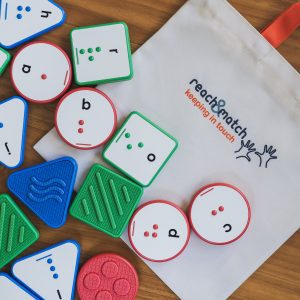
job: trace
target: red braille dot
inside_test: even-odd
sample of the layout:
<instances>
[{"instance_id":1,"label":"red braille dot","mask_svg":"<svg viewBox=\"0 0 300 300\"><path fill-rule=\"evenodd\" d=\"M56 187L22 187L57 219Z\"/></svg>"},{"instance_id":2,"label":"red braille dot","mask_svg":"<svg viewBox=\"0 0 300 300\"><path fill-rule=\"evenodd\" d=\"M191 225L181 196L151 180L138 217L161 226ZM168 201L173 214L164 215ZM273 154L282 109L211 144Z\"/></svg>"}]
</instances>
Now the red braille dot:
<instances>
[{"instance_id":1,"label":"red braille dot","mask_svg":"<svg viewBox=\"0 0 300 300\"><path fill-rule=\"evenodd\" d=\"M79 125L84 125L84 120L79 120Z\"/></svg>"},{"instance_id":2,"label":"red braille dot","mask_svg":"<svg viewBox=\"0 0 300 300\"><path fill-rule=\"evenodd\" d=\"M145 237L148 237L149 236L149 232L147 231L145 231L144 234Z\"/></svg>"},{"instance_id":3,"label":"red braille dot","mask_svg":"<svg viewBox=\"0 0 300 300\"><path fill-rule=\"evenodd\" d=\"M152 237L155 238L157 237L157 233L155 231L153 234L152 232Z\"/></svg>"},{"instance_id":4,"label":"red braille dot","mask_svg":"<svg viewBox=\"0 0 300 300\"><path fill-rule=\"evenodd\" d=\"M42 74L41 77L44 81L45 80L47 79L47 75L46 74Z\"/></svg>"},{"instance_id":5,"label":"red braille dot","mask_svg":"<svg viewBox=\"0 0 300 300\"><path fill-rule=\"evenodd\" d=\"M157 230L158 229L158 225L156 224L154 224L153 227L154 230Z\"/></svg>"},{"instance_id":6,"label":"red braille dot","mask_svg":"<svg viewBox=\"0 0 300 300\"><path fill-rule=\"evenodd\" d=\"M80 134L83 133L84 129L83 131L83 128L79 128L78 130L78 134L79 132Z\"/></svg>"},{"instance_id":7,"label":"red braille dot","mask_svg":"<svg viewBox=\"0 0 300 300\"><path fill-rule=\"evenodd\" d=\"M211 212L213 216L217 215L217 211L215 210L214 210Z\"/></svg>"},{"instance_id":8,"label":"red braille dot","mask_svg":"<svg viewBox=\"0 0 300 300\"><path fill-rule=\"evenodd\" d=\"M224 211L224 207L222 206L220 206L219 209L220 212Z\"/></svg>"},{"instance_id":9,"label":"red braille dot","mask_svg":"<svg viewBox=\"0 0 300 300\"><path fill-rule=\"evenodd\" d=\"M83 280L84 287L90 290L96 290L100 284L101 280L101 279L97 273L91 272L86 275Z\"/></svg>"},{"instance_id":10,"label":"red braille dot","mask_svg":"<svg viewBox=\"0 0 300 300\"><path fill-rule=\"evenodd\" d=\"M105 277L110 278L114 278L118 273L118 265L114 262L106 262L102 265L101 272Z\"/></svg>"},{"instance_id":11,"label":"red braille dot","mask_svg":"<svg viewBox=\"0 0 300 300\"><path fill-rule=\"evenodd\" d=\"M115 293L119 295L120 296L125 296L129 293L131 286L128 280L127 280L123 278L116 280L114 283L113 290L114 288Z\"/></svg>"}]
</instances>

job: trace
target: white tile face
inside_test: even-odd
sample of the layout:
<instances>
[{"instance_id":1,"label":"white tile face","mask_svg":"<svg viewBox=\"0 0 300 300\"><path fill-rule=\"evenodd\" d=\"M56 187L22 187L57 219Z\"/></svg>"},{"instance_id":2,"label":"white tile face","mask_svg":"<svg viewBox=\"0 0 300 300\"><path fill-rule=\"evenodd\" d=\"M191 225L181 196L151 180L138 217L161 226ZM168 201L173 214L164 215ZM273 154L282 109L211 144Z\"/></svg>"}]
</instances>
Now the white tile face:
<instances>
[{"instance_id":1,"label":"white tile face","mask_svg":"<svg viewBox=\"0 0 300 300\"><path fill-rule=\"evenodd\" d=\"M68 241L60 245L55 246L52 248L17 261L13 266L12 270L15 277L16 277L27 286L44 299L73 299L74 284L76 279L77 269L77 265L79 257L79 248L72 241Z\"/></svg>"},{"instance_id":2,"label":"white tile face","mask_svg":"<svg viewBox=\"0 0 300 300\"><path fill-rule=\"evenodd\" d=\"M169 203L161 201L157 202L153 201L147 203L138 209L130 221L129 230L129 235L130 241L134 249L143 257L149 260L156 261L166 261L174 258L180 254L183 251L189 240L190 232L188 221L183 212Z\"/></svg>"},{"instance_id":3,"label":"white tile face","mask_svg":"<svg viewBox=\"0 0 300 300\"><path fill-rule=\"evenodd\" d=\"M5 47L12 47L21 42L25 42L29 38L42 33L48 29L57 25L63 22L64 16L63 10L55 4L47 0L27 0L23 1L17 0L2 0L0 3L0 43Z\"/></svg>"},{"instance_id":4,"label":"white tile face","mask_svg":"<svg viewBox=\"0 0 300 300\"><path fill-rule=\"evenodd\" d=\"M17 97L15 97L0 103L0 163L1 163L10 168L17 167L23 158L23 146L25 137L24 132L26 131L27 111L27 105L24 100Z\"/></svg>"},{"instance_id":5,"label":"white tile face","mask_svg":"<svg viewBox=\"0 0 300 300\"><path fill-rule=\"evenodd\" d=\"M73 63L76 81L80 84L89 84L114 79L125 79L131 75L130 58L131 57L130 48L128 49L126 32L127 28L123 23L115 23L117 24L104 25L88 28L76 29L72 31L71 35L73 54Z\"/></svg>"},{"instance_id":6,"label":"white tile face","mask_svg":"<svg viewBox=\"0 0 300 300\"><path fill-rule=\"evenodd\" d=\"M67 90L71 82L72 70L70 61L65 52L56 46L48 43L40 42L33 42L24 47L15 57L12 63L12 80L16 89L22 96L30 101L41 103L44 103L56 100L57 98Z\"/></svg>"},{"instance_id":7,"label":"white tile face","mask_svg":"<svg viewBox=\"0 0 300 300\"><path fill-rule=\"evenodd\" d=\"M104 158L126 174L142 186L148 186L175 150L177 146L177 142L172 138L138 114L133 112L128 118L114 137L104 153Z\"/></svg>"},{"instance_id":8,"label":"white tile face","mask_svg":"<svg viewBox=\"0 0 300 300\"><path fill-rule=\"evenodd\" d=\"M209 186L203 189L199 192L191 206L190 216L191 222L197 234L202 238L211 243L223 244L232 242L243 234L249 224L250 218L250 208L246 199L237 190L232 187L221 185L217 185L213 186Z\"/></svg>"},{"instance_id":9,"label":"white tile face","mask_svg":"<svg viewBox=\"0 0 300 300\"><path fill-rule=\"evenodd\" d=\"M30 295L23 289L15 283L8 277L6 275L5 277L3 273L1 274L0 275L0 295L1 299L14 300L21 300L19 299L26 300L32 300L36 299L34 298Z\"/></svg>"},{"instance_id":10,"label":"white tile face","mask_svg":"<svg viewBox=\"0 0 300 300\"><path fill-rule=\"evenodd\" d=\"M57 107L55 122L57 131L62 138L64 140L73 147L81 149L90 149L99 146L107 140L113 132L115 128L117 120L116 112L113 105L108 96L95 89L87 88L81 88L71 92L61 99Z\"/></svg>"}]
</instances>

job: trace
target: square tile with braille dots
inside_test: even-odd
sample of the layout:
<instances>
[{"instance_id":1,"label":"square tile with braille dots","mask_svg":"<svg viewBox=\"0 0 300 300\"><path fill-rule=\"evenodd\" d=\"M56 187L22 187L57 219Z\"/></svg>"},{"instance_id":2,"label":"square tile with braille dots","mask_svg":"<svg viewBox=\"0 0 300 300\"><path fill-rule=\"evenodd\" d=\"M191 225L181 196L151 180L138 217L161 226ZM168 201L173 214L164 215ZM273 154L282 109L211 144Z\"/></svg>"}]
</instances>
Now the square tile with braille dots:
<instances>
[{"instance_id":1,"label":"square tile with braille dots","mask_svg":"<svg viewBox=\"0 0 300 300\"><path fill-rule=\"evenodd\" d=\"M133 73L129 33L127 25L123 22L117 22L106 24L76 28L71 31L71 38L74 72L75 80L78 85L92 85L109 82L132 79Z\"/></svg>"},{"instance_id":2,"label":"square tile with braille dots","mask_svg":"<svg viewBox=\"0 0 300 300\"><path fill-rule=\"evenodd\" d=\"M149 186L165 166L176 150L178 146L177 140L165 131L140 113L136 112L132 112L111 140L103 152L103 156L106 161L125 174L138 184L144 187Z\"/></svg>"}]
</instances>

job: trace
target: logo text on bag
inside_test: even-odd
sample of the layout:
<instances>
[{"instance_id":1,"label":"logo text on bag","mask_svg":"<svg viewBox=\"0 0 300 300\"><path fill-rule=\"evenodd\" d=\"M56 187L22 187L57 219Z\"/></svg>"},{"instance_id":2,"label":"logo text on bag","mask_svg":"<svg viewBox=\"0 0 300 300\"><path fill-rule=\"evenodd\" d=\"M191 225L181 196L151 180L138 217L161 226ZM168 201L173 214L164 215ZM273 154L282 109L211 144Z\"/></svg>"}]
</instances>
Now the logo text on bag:
<instances>
[{"instance_id":1,"label":"logo text on bag","mask_svg":"<svg viewBox=\"0 0 300 300\"><path fill-rule=\"evenodd\" d=\"M223 99L209 93L197 79L193 79L188 83L195 90L187 89L185 92L185 96L192 102L194 107L198 109L202 113L204 118L206 118L224 135L226 139L232 143L234 143L237 137L240 141L240 147L235 151L237 159L243 158L250 162L252 161L254 154L259 160L259 167L264 166L266 169L271 160L277 159L277 149L271 145L264 145L263 149L258 150L255 144L251 139L247 138L247 128L241 125L239 119L232 116L226 109L226 101ZM197 97L193 93L194 91L200 95L204 100L204 102L200 102ZM207 110L208 105L211 113ZM225 125L221 122L225 122Z\"/></svg>"}]
</instances>

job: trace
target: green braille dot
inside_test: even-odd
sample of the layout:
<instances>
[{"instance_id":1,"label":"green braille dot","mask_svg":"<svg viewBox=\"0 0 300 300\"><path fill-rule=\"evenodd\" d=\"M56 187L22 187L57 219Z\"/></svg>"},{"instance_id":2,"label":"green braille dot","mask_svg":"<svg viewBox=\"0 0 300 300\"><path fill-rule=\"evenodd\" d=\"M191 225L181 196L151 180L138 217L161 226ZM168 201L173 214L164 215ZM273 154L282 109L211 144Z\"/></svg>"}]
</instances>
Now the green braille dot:
<instances>
[{"instance_id":1,"label":"green braille dot","mask_svg":"<svg viewBox=\"0 0 300 300\"><path fill-rule=\"evenodd\" d=\"M132 145L130 144L128 144L127 147L128 150L131 150L132 149Z\"/></svg>"},{"instance_id":2,"label":"green braille dot","mask_svg":"<svg viewBox=\"0 0 300 300\"><path fill-rule=\"evenodd\" d=\"M83 50L82 48L80 51L80 54L84 54L85 52L84 48Z\"/></svg>"},{"instance_id":3,"label":"green braille dot","mask_svg":"<svg viewBox=\"0 0 300 300\"><path fill-rule=\"evenodd\" d=\"M130 136L130 133L126 133L125 136L125 138L130 138L131 134Z\"/></svg>"},{"instance_id":4,"label":"green braille dot","mask_svg":"<svg viewBox=\"0 0 300 300\"><path fill-rule=\"evenodd\" d=\"M88 51L89 53L93 53L93 49L91 48L89 48Z\"/></svg>"},{"instance_id":5,"label":"green braille dot","mask_svg":"<svg viewBox=\"0 0 300 300\"><path fill-rule=\"evenodd\" d=\"M143 148L144 145L141 141L139 144L138 142L138 147L141 148Z\"/></svg>"},{"instance_id":6,"label":"green braille dot","mask_svg":"<svg viewBox=\"0 0 300 300\"><path fill-rule=\"evenodd\" d=\"M96 52L100 52L101 50L101 48L100 47L96 47Z\"/></svg>"},{"instance_id":7,"label":"green braille dot","mask_svg":"<svg viewBox=\"0 0 300 300\"><path fill-rule=\"evenodd\" d=\"M93 61L94 59L93 55L92 57L91 55L89 58L89 61Z\"/></svg>"}]
</instances>

